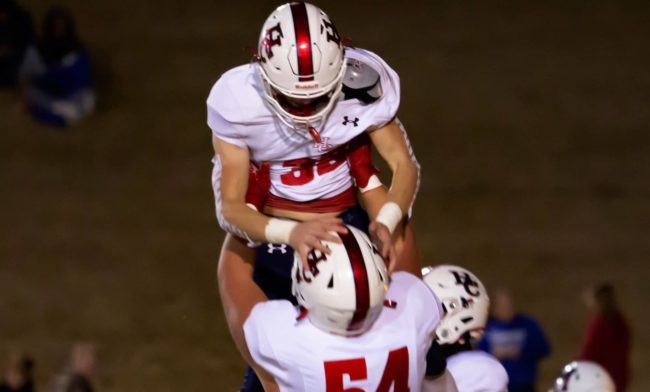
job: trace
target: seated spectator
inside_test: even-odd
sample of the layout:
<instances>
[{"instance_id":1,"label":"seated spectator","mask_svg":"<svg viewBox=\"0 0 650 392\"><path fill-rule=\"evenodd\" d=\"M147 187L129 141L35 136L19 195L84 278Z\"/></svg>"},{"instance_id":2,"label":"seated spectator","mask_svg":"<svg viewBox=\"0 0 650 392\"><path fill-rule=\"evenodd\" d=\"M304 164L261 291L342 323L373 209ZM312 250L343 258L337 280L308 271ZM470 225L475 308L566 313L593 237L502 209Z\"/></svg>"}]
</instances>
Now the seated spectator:
<instances>
[{"instance_id":1,"label":"seated spectator","mask_svg":"<svg viewBox=\"0 0 650 392\"><path fill-rule=\"evenodd\" d=\"M34 29L31 15L16 4L15 0L0 0L0 88L15 87L17 83L18 75L18 70L23 59L27 47L33 43L34 37Z\"/></svg>"},{"instance_id":2,"label":"seated spectator","mask_svg":"<svg viewBox=\"0 0 650 392\"><path fill-rule=\"evenodd\" d=\"M92 379L94 375L96 367L96 350L94 345L90 343L76 343L73 347L69 364L65 368L56 378L53 387L52 392L93 392Z\"/></svg>"},{"instance_id":3,"label":"seated spectator","mask_svg":"<svg viewBox=\"0 0 650 392\"><path fill-rule=\"evenodd\" d=\"M628 384L630 369L629 363L630 345L630 331L627 321L619 309L614 288L611 284L602 284L587 291L585 298L586 305L592 312L592 316L588 324L582 345L580 359L594 362L600 365L612 376L618 392L626 392Z\"/></svg>"},{"instance_id":4,"label":"seated spectator","mask_svg":"<svg viewBox=\"0 0 650 392\"><path fill-rule=\"evenodd\" d=\"M34 363L32 359L26 356L16 356L11 358L4 379L0 384L0 392L33 392L34 388L33 373Z\"/></svg>"},{"instance_id":5,"label":"seated spectator","mask_svg":"<svg viewBox=\"0 0 650 392\"><path fill-rule=\"evenodd\" d=\"M536 390L537 376L537 366L539 361L550 354L550 345L544 333L538 323L529 316L516 312L510 294L506 291L502 290L495 293L492 303L491 316L488 322L484 336L479 345L479 349L490 353L500 360L508 375L509 379L508 392L532 392Z\"/></svg>"},{"instance_id":6,"label":"seated spectator","mask_svg":"<svg viewBox=\"0 0 650 392\"><path fill-rule=\"evenodd\" d=\"M54 7L49 10L45 17L41 34L36 44L27 50L19 75L21 81L23 97L28 112L38 121L53 126L66 126L76 124L95 109L95 96L91 86L90 59L77 35L74 19L68 11L62 8Z\"/></svg>"}]
</instances>

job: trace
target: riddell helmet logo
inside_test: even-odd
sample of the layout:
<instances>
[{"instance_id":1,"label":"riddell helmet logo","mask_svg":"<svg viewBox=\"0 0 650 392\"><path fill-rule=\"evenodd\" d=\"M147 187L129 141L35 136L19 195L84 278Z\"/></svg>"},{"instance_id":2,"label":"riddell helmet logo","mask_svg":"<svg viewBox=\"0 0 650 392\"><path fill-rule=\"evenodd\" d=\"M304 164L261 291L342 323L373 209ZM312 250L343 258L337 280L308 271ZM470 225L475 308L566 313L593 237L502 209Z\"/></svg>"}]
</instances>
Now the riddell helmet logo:
<instances>
[{"instance_id":1,"label":"riddell helmet logo","mask_svg":"<svg viewBox=\"0 0 650 392\"><path fill-rule=\"evenodd\" d=\"M320 84L316 83L312 83L310 84L296 84L295 87L297 89L311 89L318 88Z\"/></svg>"}]
</instances>

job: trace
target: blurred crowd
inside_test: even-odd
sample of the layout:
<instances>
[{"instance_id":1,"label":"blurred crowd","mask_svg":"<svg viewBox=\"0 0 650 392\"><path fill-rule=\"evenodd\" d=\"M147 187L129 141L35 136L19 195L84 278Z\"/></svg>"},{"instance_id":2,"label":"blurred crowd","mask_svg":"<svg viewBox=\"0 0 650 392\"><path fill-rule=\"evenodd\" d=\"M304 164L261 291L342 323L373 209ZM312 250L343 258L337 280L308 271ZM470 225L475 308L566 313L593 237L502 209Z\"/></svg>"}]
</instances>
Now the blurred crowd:
<instances>
[{"instance_id":1,"label":"blurred crowd","mask_svg":"<svg viewBox=\"0 0 650 392\"><path fill-rule=\"evenodd\" d=\"M537 370L539 362L551 354L551 346L540 324L530 315L517 311L511 293L504 289L492 291L490 317L482 339L476 347L491 354L501 362L509 376L509 392L537 391ZM630 376L630 367L629 358L631 347L631 333L627 322L618 305L613 285L605 283L585 290L584 301L590 315L581 343L575 358L566 358L597 363L610 374L616 386L616 392L627 392ZM96 367L96 349L92 343L78 343L73 346L67 363L45 391L50 392L90 392L94 390L92 383ZM15 354L9 358L3 378L0 383L0 392L35 392L34 378L35 360L28 356Z\"/></svg>"},{"instance_id":2,"label":"blurred crowd","mask_svg":"<svg viewBox=\"0 0 650 392\"><path fill-rule=\"evenodd\" d=\"M46 12L39 30L35 29L31 13L12 0L0 0L0 89L14 89L19 99L21 108L33 119L48 126L63 127L75 125L94 111L96 99L92 84L90 58L78 35L75 21L70 11L62 7L54 6Z\"/></svg>"},{"instance_id":3,"label":"blurred crowd","mask_svg":"<svg viewBox=\"0 0 650 392\"><path fill-rule=\"evenodd\" d=\"M50 385L46 390L48 392L93 392L94 390L92 381L95 373L96 365L96 350L94 345L90 343L76 343L72 348L69 358L60 373L55 376ZM35 363L32 358L24 354L13 354L9 359L7 367L3 378L0 383L0 392L33 392L36 390L34 376Z\"/></svg>"},{"instance_id":4,"label":"blurred crowd","mask_svg":"<svg viewBox=\"0 0 650 392\"><path fill-rule=\"evenodd\" d=\"M541 326L532 316L517 311L511 294L507 290L501 289L493 292L491 296L491 312L484 336L478 345L478 349L491 353L502 363L509 377L509 392L530 392L537 391L537 368L540 361L551 354L551 346ZM584 301L590 316L579 350L576 354L575 360L588 361L602 366L611 376L618 392L627 392L630 375L630 332L628 324L618 305L614 288L611 284L605 283L585 290Z\"/></svg>"}]
</instances>

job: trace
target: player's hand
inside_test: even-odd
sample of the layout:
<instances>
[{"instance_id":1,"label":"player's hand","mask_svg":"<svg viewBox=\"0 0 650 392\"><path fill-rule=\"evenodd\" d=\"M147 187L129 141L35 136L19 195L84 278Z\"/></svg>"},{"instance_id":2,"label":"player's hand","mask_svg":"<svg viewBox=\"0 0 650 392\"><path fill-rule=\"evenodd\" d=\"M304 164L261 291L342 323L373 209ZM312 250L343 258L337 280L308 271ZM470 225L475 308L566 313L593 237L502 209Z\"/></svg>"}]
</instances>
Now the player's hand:
<instances>
[{"instance_id":1,"label":"player's hand","mask_svg":"<svg viewBox=\"0 0 650 392\"><path fill-rule=\"evenodd\" d=\"M331 232L345 234L349 231L343 224L342 219L336 218L323 218L299 223L292 230L289 237L289 243L299 255L306 269L308 268L307 259L309 252L315 249L327 254L331 254L331 249L322 243L324 241L342 243L341 239Z\"/></svg>"},{"instance_id":2,"label":"player's hand","mask_svg":"<svg viewBox=\"0 0 650 392\"><path fill-rule=\"evenodd\" d=\"M381 255L387 263L388 274L393 273L393 269L396 264L396 253L391 234L388 228L384 224L374 221L369 226L369 233L372 241L379 251Z\"/></svg>"}]
</instances>

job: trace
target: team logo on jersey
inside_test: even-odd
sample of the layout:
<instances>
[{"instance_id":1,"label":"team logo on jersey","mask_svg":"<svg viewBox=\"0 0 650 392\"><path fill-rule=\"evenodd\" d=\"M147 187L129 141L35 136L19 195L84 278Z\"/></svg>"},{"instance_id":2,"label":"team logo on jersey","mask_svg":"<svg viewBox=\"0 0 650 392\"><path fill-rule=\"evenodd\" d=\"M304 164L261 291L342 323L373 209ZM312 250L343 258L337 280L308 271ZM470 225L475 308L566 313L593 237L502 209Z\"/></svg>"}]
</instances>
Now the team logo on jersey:
<instances>
[{"instance_id":1,"label":"team logo on jersey","mask_svg":"<svg viewBox=\"0 0 650 392\"><path fill-rule=\"evenodd\" d=\"M345 116L343 117L344 121L343 120L342 125L347 125L351 123L355 127L359 126L358 125L359 119L360 118L356 117L352 120L350 120L348 116Z\"/></svg>"},{"instance_id":2,"label":"team logo on jersey","mask_svg":"<svg viewBox=\"0 0 650 392\"><path fill-rule=\"evenodd\" d=\"M451 271L455 278L456 285L462 285L464 288L467 294L476 297L480 295L479 286L478 282L467 272L455 271Z\"/></svg>"},{"instance_id":3,"label":"team logo on jersey","mask_svg":"<svg viewBox=\"0 0 650 392\"><path fill-rule=\"evenodd\" d=\"M270 60L274 56L273 49L274 46L280 46L284 36L279 21L278 24L268 29L265 34L265 37L262 42L262 50L264 50L266 55L266 59Z\"/></svg>"},{"instance_id":4,"label":"team logo on jersey","mask_svg":"<svg viewBox=\"0 0 650 392\"><path fill-rule=\"evenodd\" d=\"M287 253L287 244L276 244L268 243L267 246L267 252L272 255L275 251L279 251L282 255Z\"/></svg>"},{"instance_id":5,"label":"team logo on jersey","mask_svg":"<svg viewBox=\"0 0 650 392\"><path fill-rule=\"evenodd\" d=\"M319 142L315 142L313 146L317 151L322 152L327 152L334 146L329 143L330 138L328 137L321 137L321 141Z\"/></svg>"}]
</instances>

